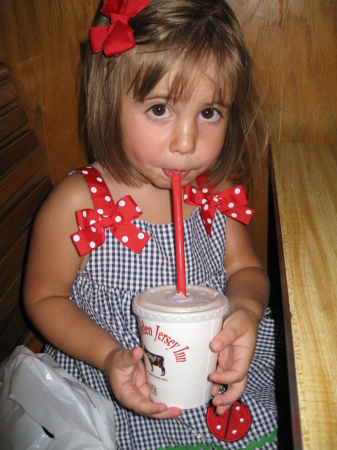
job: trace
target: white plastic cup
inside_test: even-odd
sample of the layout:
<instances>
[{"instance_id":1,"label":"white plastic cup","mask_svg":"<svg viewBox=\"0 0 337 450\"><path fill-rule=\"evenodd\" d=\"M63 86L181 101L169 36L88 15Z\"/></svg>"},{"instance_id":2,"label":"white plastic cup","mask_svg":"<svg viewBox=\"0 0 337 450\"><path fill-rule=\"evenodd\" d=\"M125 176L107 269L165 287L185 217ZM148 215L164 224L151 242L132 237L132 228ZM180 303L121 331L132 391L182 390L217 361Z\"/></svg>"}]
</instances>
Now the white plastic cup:
<instances>
[{"instance_id":1,"label":"white plastic cup","mask_svg":"<svg viewBox=\"0 0 337 450\"><path fill-rule=\"evenodd\" d=\"M141 293L134 298L132 308L138 319L140 333L141 345L144 351L144 360L150 392L151 399L155 402L160 402L183 409L195 408L204 404L210 400L211 396L212 383L207 379L209 374L215 371L217 363L217 354L210 350L210 341L221 331L224 318L228 310L228 300L226 296L213 289L200 286L187 285L187 297L176 293L176 285L152 288Z\"/></svg>"}]
</instances>

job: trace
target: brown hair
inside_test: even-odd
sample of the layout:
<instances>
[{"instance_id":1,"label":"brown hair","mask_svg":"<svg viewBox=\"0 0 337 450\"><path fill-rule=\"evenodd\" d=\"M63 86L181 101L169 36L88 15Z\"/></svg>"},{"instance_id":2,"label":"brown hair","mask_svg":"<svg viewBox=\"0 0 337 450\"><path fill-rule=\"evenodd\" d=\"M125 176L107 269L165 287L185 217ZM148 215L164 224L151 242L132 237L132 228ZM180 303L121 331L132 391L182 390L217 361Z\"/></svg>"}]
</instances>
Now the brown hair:
<instances>
[{"instance_id":1,"label":"brown hair","mask_svg":"<svg viewBox=\"0 0 337 450\"><path fill-rule=\"evenodd\" d=\"M130 19L129 24L134 31L135 48L115 57L107 57L102 53L94 54L88 49L85 64L85 103L86 109L85 122L89 148L93 153L94 158L107 168L114 179L131 184L137 184L146 180L128 163L123 151L119 118L121 97L132 89L134 97L142 101L172 67L174 62L179 61L179 67L170 91L174 98L187 98L193 86L193 77L205 67L214 65L216 73L217 95L224 99L229 82L233 93L230 118L223 147L219 156L209 171L209 183L215 185L229 179L241 182L248 179L262 160L267 146L268 136L267 122L256 90L253 63L246 47L240 27L233 12L224 0L150 0L148 6L135 17ZM94 25L105 25L109 23L107 18L100 16Z\"/></svg>"}]
</instances>

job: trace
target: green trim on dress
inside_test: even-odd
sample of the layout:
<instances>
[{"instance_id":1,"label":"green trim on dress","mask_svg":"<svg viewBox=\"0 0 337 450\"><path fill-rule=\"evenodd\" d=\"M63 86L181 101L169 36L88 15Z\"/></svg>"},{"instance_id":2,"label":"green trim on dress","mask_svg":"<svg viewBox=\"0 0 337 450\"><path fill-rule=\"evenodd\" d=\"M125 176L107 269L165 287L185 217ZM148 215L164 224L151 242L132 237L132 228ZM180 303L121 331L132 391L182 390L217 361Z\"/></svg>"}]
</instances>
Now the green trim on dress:
<instances>
[{"instance_id":1,"label":"green trim on dress","mask_svg":"<svg viewBox=\"0 0 337 450\"><path fill-rule=\"evenodd\" d=\"M174 447L170 446L165 449L161 447L156 450L223 450L227 447L214 446L213 444L202 444L200 443L195 445L179 446ZM258 442L254 441L250 442L247 447L238 449L241 450L246 450L261 449L265 443L271 443L275 441L277 434L277 430L273 430L269 436L262 436Z\"/></svg>"}]
</instances>

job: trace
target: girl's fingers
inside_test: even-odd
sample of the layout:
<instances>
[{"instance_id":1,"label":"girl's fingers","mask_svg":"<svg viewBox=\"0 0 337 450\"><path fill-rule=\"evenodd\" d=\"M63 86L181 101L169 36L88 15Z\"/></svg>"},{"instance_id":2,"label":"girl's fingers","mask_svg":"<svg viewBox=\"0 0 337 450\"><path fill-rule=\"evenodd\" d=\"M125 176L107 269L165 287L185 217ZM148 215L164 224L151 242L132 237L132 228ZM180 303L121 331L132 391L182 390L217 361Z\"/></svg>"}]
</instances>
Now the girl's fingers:
<instances>
[{"instance_id":1,"label":"girl's fingers","mask_svg":"<svg viewBox=\"0 0 337 450\"><path fill-rule=\"evenodd\" d=\"M213 383L212 390L211 392L212 396L216 396L218 393L221 387L221 384L219 384Z\"/></svg>"},{"instance_id":2,"label":"girl's fingers","mask_svg":"<svg viewBox=\"0 0 337 450\"><path fill-rule=\"evenodd\" d=\"M123 350L122 358L120 359L116 365L116 367L117 367L122 370L134 366L142 359L143 355L143 351L141 347L137 347L132 350Z\"/></svg>"},{"instance_id":3,"label":"girl's fingers","mask_svg":"<svg viewBox=\"0 0 337 450\"><path fill-rule=\"evenodd\" d=\"M237 339L237 335L235 331L229 328L223 330L211 341L210 346L211 350L216 353L220 353L222 351L226 348L231 346L235 341Z\"/></svg>"},{"instance_id":4,"label":"girl's fingers","mask_svg":"<svg viewBox=\"0 0 337 450\"><path fill-rule=\"evenodd\" d=\"M216 410L217 414L221 415L225 413L225 412L233 403L239 399L244 392L247 384L248 377L244 377L246 378L240 383L234 384L229 386L226 392L220 395L215 396L212 401L213 405L216 406Z\"/></svg>"},{"instance_id":5,"label":"girl's fingers","mask_svg":"<svg viewBox=\"0 0 337 450\"><path fill-rule=\"evenodd\" d=\"M168 408L165 404L159 403L154 403L150 400L148 405L144 406L140 412L140 414L146 415L153 418L160 419L169 419L177 417L181 415L182 413L181 409L176 407L172 407Z\"/></svg>"},{"instance_id":6,"label":"girl's fingers","mask_svg":"<svg viewBox=\"0 0 337 450\"><path fill-rule=\"evenodd\" d=\"M109 369L111 368L123 371L135 365L142 359L143 355L143 351L141 347L137 347L132 350L127 350L121 346L113 350L106 356L104 367L106 372L109 373Z\"/></svg>"},{"instance_id":7,"label":"girl's fingers","mask_svg":"<svg viewBox=\"0 0 337 450\"><path fill-rule=\"evenodd\" d=\"M139 364L143 356L143 351L141 347L137 347L132 350L116 350L121 353L118 358L114 357L114 367L119 372L124 374L122 379L119 380L119 392L118 399L123 405L139 414L159 419L168 419L180 416L182 413L181 409L174 407L168 408L164 403L156 403L150 400L148 387L144 370Z\"/></svg>"},{"instance_id":8,"label":"girl's fingers","mask_svg":"<svg viewBox=\"0 0 337 450\"><path fill-rule=\"evenodd\" d=\"M123 404L128 407L132 407L133 410L139 414L158 419L167 419L177 417L181 415L182 413L181 409L176 407L172 407L168 408L164 403L157 403L153 402L149 399L141 399L138 403L134 404L134 402L127 401Z\"/></svg>"},{"instance_id":9,"label":"girl's fingers","mask_svg":"<svg viewBox=\"0 0 337 450\"><path fill-rule=\"evenodd\" d=\"M245 364L244 367L239 366L235 367L234 364L231 369L226 371L216 371L209 375L209 381L221 385L230 385L242 382L246 378L248 371L248 367L247 369Z\"/></svg>"},{"instance_id":10,"label":"girl's fingers","mask_svg":"<svg viewBox=\"0 0 337 450\"><path fill-rule=\"evenodd\" d=\"M179 408L175 407L169 407L171 408L167 408L167 410L161 413L152 415L151 417L158 419L170 419L181 416L182 412L183 411Z\"/></svg>"}]
</instances>

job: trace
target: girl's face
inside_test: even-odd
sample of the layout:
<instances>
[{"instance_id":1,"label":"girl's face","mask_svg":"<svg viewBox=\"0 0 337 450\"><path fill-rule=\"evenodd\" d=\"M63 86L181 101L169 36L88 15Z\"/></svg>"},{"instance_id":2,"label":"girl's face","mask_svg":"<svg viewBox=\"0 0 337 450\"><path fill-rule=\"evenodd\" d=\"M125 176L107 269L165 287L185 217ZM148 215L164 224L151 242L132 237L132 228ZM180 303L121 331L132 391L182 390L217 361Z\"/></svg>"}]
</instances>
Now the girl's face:
<instances>
[{"instance_id":1,"label":"girl's face","mask_svg":"<svg viewBox=\"0 0 337 450\"><path fill-rule=\"evenodd\" d=\"M226 93L226 105L214 94L215 90L212 73L203 74L199 73L191 91L189 98L185 100L178 100L169 97L170 84L174 78L174 68L159 81L159 82L146 98L142 101L136 100L131 92L123 96L121 104L121 121L122 143L125 154L132 166L155 186L159 188L171 188L170 176L173 171L181 173L183 186L191 182L211 166L218 156L223 145L230 114L230 106L232 98L232 92Z\"/></svg>"}]
</instances>

